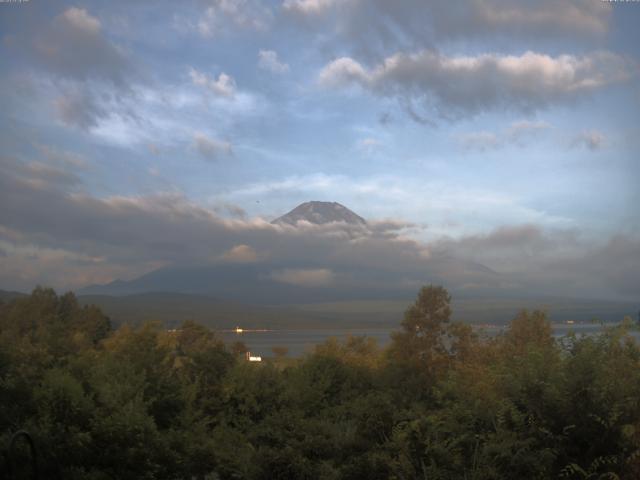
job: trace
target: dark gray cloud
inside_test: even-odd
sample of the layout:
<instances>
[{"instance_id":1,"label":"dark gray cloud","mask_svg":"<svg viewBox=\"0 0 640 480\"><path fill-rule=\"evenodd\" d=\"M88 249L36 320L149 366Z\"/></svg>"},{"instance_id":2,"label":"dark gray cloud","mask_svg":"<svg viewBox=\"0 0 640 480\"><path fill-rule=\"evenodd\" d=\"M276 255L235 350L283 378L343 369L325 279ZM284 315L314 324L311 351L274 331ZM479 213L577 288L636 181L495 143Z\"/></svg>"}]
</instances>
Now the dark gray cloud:
<instances>
[{"instance_id":1,"label":"dark gray cloud","mask_svg":"<svg viewBox=\"0 0 640 480\"><path fill-rule=\"evenodd\" d=\"M584 38L603 39L608 31L612 7L603 1L546 0L539 2L494 0L473 0L465 3L413 0L390 2L383 0L284 0L283 11L304 24L306 28L317 25L319 41L325 44L324 52L334 58L321 72L319 80L322 85L334 88L356 85L378 96L395 98L409 117L420 124L435 125L434 117L453 119L492 110L509 110L527 113L586 97L607 86L631 79L637 67L627 58L601 50L601 40L591 42L594 52L580 55L543 54L530 50L536 46L547 52L550 39L567 38L581 39L579 50L584 51ZM441 53L460 50L450 48L451 42L478 39L478 46L489 53L462 56ZM493 53L499 51L513 51L514 39L521 43L518 55ZM487 138L473 142L487 145ZM333 28L335 35L326 35Z\"/></svg>"},{"instance_id":2,"label":"dark gray cloud","mask_svg":"<svg viewBox=\"0 0 640 480\"><path fill-rule=\"evenodd\" d=\"M55 184L68 187L78 184L80 180L76 174L66 170L52 166L46 163L36 162L30 162L25 166L25 170L30 174L32 178L37 179L45 184Z\"/></svg>"},{"instance_id":3,"label":"dark gray cloud","mask_svg":"<svg viewBox=\"0 0 640 480\"><path fill-rule=\"evenodd\" d=\"M458 258L472 260L488 265L500 273L504 281L520 291L531 294L585 296L595 295L599 297L607 296L602 292L636 300L640 299L640 236L631 234L613 236L604 243L584 240L577 230L547 230L535 225L500 227L484 235L471 235L456 239L443 239L430 246L436 256L452 255Z\"/></svg>"},{"instance_id":4,"label":"dark gray cloud","mask_svg":"<svg viewBox=\"0 0 640 480\"><path fill-rule=\"evenodd\" d=\"M63 167L78 169L86 169L89 164L84 156L77 153L61 149L54 146L42 144L35 144L34 146L44 160L49 163Z\"/></svg>"},{"instance_id":5,"label":"dark gray cloud","mask_svg":"<svg viewBox=\"0 0 640 480\"><path fill-rule=\"evenodd\" d=\"M55 165L55 163L37 160L23 161L10 157L3 157L0 161L0 172L8 178L20 178L39 188L68 189L80 184L81 180L76 173L77 167L66 165Z\"/></svg>"},{"instance_id":6,"label":"dark gray cloud","mask_svg":"<svg viewBox=\"0 0 640 480\"><path fill-rule=\"evenodd\" d=\"M138 86L145 75L137 62L104 31L101 19L87 9L68 5L54 4L36 14L18 17L24 24L24 30L13 36L13 40L6 45L6 50L14 61L19 60L23 70L22 74L13 79L13 88L19 88L26 83L32 87L23 93L37 102L46 101L53 109L53 114L65 125L86 130L90 130L112 115L135 117L134 113L126 109L125 100L134 96Z\"/></svg>"},{"instance_id":7,"label":"dark gray cloud","mask_svg":"<svg viewBox=\"0 0 640 480\"><path fill-rule=\"evenodd\" d=\"M515 38L544 42L551 38L590 40L602 38L608 31L612 8L608 3L597 0L547 0L532 2L525 0L471 0L463 3L435 0L401 0L392 2L385 0L284 0L283 5L284 12L307 28L315 26L322 30L334 28L334 36L325 38L339 38L336 48L346 45L352 54L371 59L400 50L412 50L432 47L445 41L473 38L478 39Z\"/></svg>"},{"instance_id":8,"label":"dark gray cloud","mask_svg":"<svg viewBox=\"0 0 640 480\"><path fill-rule=\"evenodd\" d=\"M636 299L640 298L640 241L623 235L619 235L614 237L603 247L595 251L591 261L586 265L578 265L577 268L585 268L587 274L597 278L602 276L620 292Z\"/></svg>"},{"instance_id":9,"label":"dark gray cloud","mask_svg":"<svg viewBox=\"0 0 640 480\"><path fill-rule=\"evenodd\" d=\"M110 280L117 276L127 278L166 265L260 264L265 276L280 283L296 283L310 287L329 285L346 288L366 288L414 289L427 282L443 283L456 292L466 291L519 294L591 295L595 292L605 295L637 298L640 266L640 239L630 236L614 238L603 246L583 241L575 230L545 230L535 225L504 227L483 235L444 239L426 244L404 236L403 232L412 225L394 220L373 221L367 226L349 227L339 223L320 225L302 224L297 227L273 225L262 219L226 219L178 194L97 198L77 190L72 194L64 190L64 182L47 182L40 178L41 171L28 167L21 170L5 168L0 179L0 203L12 207L0 210L0 246L8 251L23 249L0 260L7 268L0 281L9 282L5 276L22 270L22 277L34 284L44 278L55 278L52 272L66 272L71 286ZM38 254L39 261L29 263L28 254Z\"/></svg>"},{"instance_id":10,"label":"dark gray cloud","mask_svg":"<svg viewBox=\"0 0 640 480\"><path fill-rule=\"evenodd\" d=\"M202 133L195 133L193 140L193 145L197 152L203 157L210 160L214 160L219 158L222 156L229 156L233 154L232 145L228 142L212 138Z\"/></svg>"},{"instance_id":11,"label":"dark gray cloud","mask_svg":"<svg viewBox=\"0 0 640 480\"><path fill-rule=\"evenodd\" d=\"M272 279L278 282L299 286L318 287L328 286L335 282L336 278L335 274L332 270L324 268L319 268L317 269L286 269L273 271L271 275L270 275Z\"/></svg>"},{"instance_id":12,"label":"dark gray cloud","mask_svg":"<svg viewBox=\"0 0 640 480\"><path fill-rule=\"evenodd\" d=\"M99 121L107 117L109 113L103 106L99 104L95 96L86 89L82 88L68 90L56 98L53 103L57 116L64 124L82 129L89 129L98 125Z\"/></svg>"},{"instance_id":13,"label":"dark gray cloud","mask_svg":"<svg viewBox=\"0 0 640 480\"><path fill-rule=\"evenodd\" d=\"M448 56L433 50L424 50L414 54L396 53L370 69L350 57L339 58L326 65L319 74L319 83L328 88L342 88L354 85L379 96L420 101L428 110L434 109L442 118L454 118L489 110L510 110L524 112L532 112L549 106L572 101L613 84L624 82L632 78L635 69L631 60L610 52L601 51L581 56L568 55L552 56L529 51L521 55L484 54L473 56Z\"/></svg>"},{"instance_id":14,"label":"dark gray cloud","mask_svg":"<svg viewBox=\"0 0 640 480\"><path fill-rule=\"evenodd\" d=\"M104 34L100 20L91 15L85 8L69 7L53 19L49 25L43 27L41 31L36 33L33 43L34 52L41 63L54 72L62 76L82 81L91 79L107 81L120 86L125 86L127 82L127 77L134 71L134 67L123 50L107 39Z\"/></svg>"},{"instance_id":15,"label":"dark gray cloud","mask_svg":"<svg viewBox=\"0 0 640 480\"><path fill-rule=\"evenodd\" d=\"M509 266L519 268L530 262L548 259L564 258L568 254L579 252L580 244L578 233L574 230L569 229L559 230L546 230L537 225L529 224L524 225L504 226L484 234L467 235L457 239L443 238L431 246L433 253L441 255L451 255L461 258L471 258L496 266L499 270Z\"/></svg>"},{"instance_id":16,"label":"dark gray cloud","mask_svg":"<svg viewBox=\"0 0 640 480\"><path fill-rule=\"evenodd\" d=\"M442 266L432 261L418 242L400 236L397 231L407 227L405 223L389 220L372 223L370 227L345 228L342 224L287 226L277 226L260 219L242 220L224 218L191 202L180 194L167 194L139 197L111 197L100 199L79 191L68 193L56 185L33 181L32 172L5 171L0 180L0 203L12 206L0 212L0 239L44 250L77 252L91 259L102 258L104 262L94 264L93 272L100 275L106 265L129 265L129 272L136 272L149 265L180 265L225 262L252 257L256 261L265 263L280 281L287 281L300 275L311 283L322 278L333 278L347 285L382 282L382 279L367 278L366 272L372 270L387 272L386 280L393 285L392 277L417 284L444 274ZM333 273L316 273L324 269Z\"/></svg>"},{"instance_id":17,"label":"dark gray cloud","mask_svg":"<svg viewBox=\"0 0 640 480\"><path fill-rule=\"evenodd\" d=\"M217 213L227 214L233 217L246 220L248 217L246 210L242 208L237 205L226 203L214 206L213 210Z\"/></svg>"}]
</instances>

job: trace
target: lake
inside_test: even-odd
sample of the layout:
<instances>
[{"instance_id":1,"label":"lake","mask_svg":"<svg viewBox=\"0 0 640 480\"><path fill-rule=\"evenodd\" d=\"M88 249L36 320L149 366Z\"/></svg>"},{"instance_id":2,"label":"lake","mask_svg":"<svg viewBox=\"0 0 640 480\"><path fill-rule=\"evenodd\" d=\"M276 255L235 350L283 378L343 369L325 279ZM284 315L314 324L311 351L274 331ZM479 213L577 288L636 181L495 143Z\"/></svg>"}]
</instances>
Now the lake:
<instances>
[{"instance_id":1,"label":"lake","mask_svg":"<svg viewBox=\"0 0 640 480\"><path fill-rule=\"evenodd\" d=\"M281 346L288 348L290 357L296 357L312 352L315 345L322 343L332 336L342 340L349 336L367 336L375 339L380 346L386 346L390 341L391 332L399 329L386 327L374 328L334 329L304 329L262 330L256 331L246 330L240 333L230 330L216 332L227 343L241 341L248 347L252 354L264 357L273 357L272 347ZM578 335L593 335L603 331L603 326L599 324L553 324L554 337L562 337L572 331ZM490 336L495 336L504 330L505 326L492 326L473 327L478 331ZM640 342L640 331L635 331L631 334Z\"/></svg>"}]
</instances>

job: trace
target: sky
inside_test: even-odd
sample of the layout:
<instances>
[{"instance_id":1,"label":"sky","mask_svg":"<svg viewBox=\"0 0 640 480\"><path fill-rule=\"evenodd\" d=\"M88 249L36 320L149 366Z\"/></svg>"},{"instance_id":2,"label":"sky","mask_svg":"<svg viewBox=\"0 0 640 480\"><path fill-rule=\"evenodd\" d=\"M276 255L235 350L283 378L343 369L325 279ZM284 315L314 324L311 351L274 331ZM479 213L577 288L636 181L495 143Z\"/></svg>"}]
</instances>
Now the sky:
<instances>
[{"instance_id":1,"label":"sky","mask_svg":"<svg viewBox=\"0 0 640 480\"><path fill-rule=\"evenodd\" d=\"M495 289L640 300L640 3L581 0L470 0L464 3L422 0L231 0L78 2L25 0L0 3L0 289L29 290L39 283L65 289L135 277L163 266L237 261L295 263L298 269L273 270L273 278L306 278L317 273L329 283L345 279L343 248L362 259L353 269L385 260L389 271L450 257L483 265L502 277ZM371 231L336 241L335 230L295 232L268 223L307 200L337 201L371 222ZM473 290L480 280L456 277L451 283Z\"/></svg>"}]
</instances>

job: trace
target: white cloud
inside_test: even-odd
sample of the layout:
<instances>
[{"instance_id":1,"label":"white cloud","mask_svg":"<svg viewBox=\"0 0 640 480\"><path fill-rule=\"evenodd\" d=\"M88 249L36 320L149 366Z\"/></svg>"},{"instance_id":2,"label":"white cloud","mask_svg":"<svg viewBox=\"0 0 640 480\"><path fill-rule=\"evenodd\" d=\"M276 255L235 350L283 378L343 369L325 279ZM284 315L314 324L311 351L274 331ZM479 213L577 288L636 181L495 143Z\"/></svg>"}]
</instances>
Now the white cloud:
<instances>
[{"instance_id":1,"label":"white cloud","mask_svg":"<svg viewBox=\"0 0 640 480\"><path fill-rule=\"evenodd\" d=\"M283 3L283 9L286 11L307 15L316 15L324 12L338 3L338 0L285 0Z\"/></svg>"},{"instance_id":2,"label":"white cloud","mask_svg":"<svg viewBox=\"0 0 640 480\"><path fill-rule=\"evenodd\" d=\"M193 140L193 145L200 155L208 159L216 159L223 155L232 155L232 147L231 143L211 138L202 133L195 133Z\"/></svg>"},{"instance_id":3,"label":"white cloud","mask_svg":"<svg viewBox=\"0 0 640 480\"><path fill-rule=\"evenodd\" d=\"M584 131L574 137L571 142L571 147L582 147L586 148L591 151L595 151L600 149L604 146L606 142L606 138L604 134L596 130L591 130L589 131Z\"/></svg>"},{"instance_id":4,"label":"white cloud","mask_svg":"<svg viewBox=\"0 0 640 480\"><path fill-rule=\"evenodd\" d=\"M482 152L497 149L511 145L524 146L545 131L553 127L547 122L540 121L520 120L513 123L501 132L491 132L487 131L473 132L461 134L456 137L458 142L465 150L480 151Z\"/></svg>"},{"instance_id":5,"label":"white cloud","mask_svg":"<svg viewBox=\"0 0 640 480\"><path fill-rule=\"evenodd\" d=\"M237 27L245 29L265 30L271 22L273 15L270 9L257 0L209 0L209 5L202 12L198 12L195 20L178 17L176 23L178 28L185 31L196 30L202 37L209 38L221 33L229 31L229 27Z\"/></svg>"},{"instance_id":6,"label":"white cloud","mask_svg":"<svg viewBox=\"0 0 640 480\"><path fill-rule=\"evenodd\" d=\"M259 59L258 64L260 68L267 70L273 73L280 74L287 73L289 70L289 65L280 61L276 52L272 50L259 50Z\"/></svg>"},{"instance_id":7,"label":"white cloud","mask_svg":"<svg viewBox=\"0 0 640 480\"><path fill-rule=\"evenodd\" d=\"M34 80L34 95L29 107L43 117L54 117L65 125L82 129L88 132L92 138L100 143L129 148L143 147L154 154L163 153L192 141L194 132L202 131L207 132L213 117L216 124L215 131L230 135L239 122L267 115L271 106L268 99L252 92L238 91L231 97L210 93L209 89L194 84L187 74L180 83L153 84L149 85L135 84L129 94L118 97L114 96L110 86L102 84L80 85L50 81L47 77Z\"/></svg>"},{"instance_id":8,"label":"white cloud","mask_svg":"<svg viewBox=\"0 0 640 480\"><path fill-rule=\"evenodd\" d=\"M363 66L351 58L347 57L341 57L331 62L323 68L319 75L319 82L322 86L329 87L342 87L347 86L352 83L357 83L366 86L372 82L370 75Z\"/></svg>"},{"instance_id":9,"label":"white cloud","mask_svg":"<svg viewBox=\"0 0 640 480\"><path fill-rule=\"evenodd\" d=\"M512 123L507 129L506 136L511 140L517 143L519 143L526 139L536 135L553 127L549 123L542 121L537 121L521 120Z\"/></svg>"},{"instance_id":10,"label":"white cloud","mask_svg":"<svg viewBox=\"0 0 640 480\"><path fill-rule=\"evenodd\" d=\"M62 14L61 18L66 20L68 24L78 29L86 31L88 33L95 34L99 32L101 28L101 25L98 19L89 15L85 9L80 9L75 7L71 7Z\"/></svg>"},{"instance_id":11,"label":"white cloud","mask_svg":"<svg viewBox=\"0 0 640 480\"><path fill-rule=\"evenodd\" d=\"M318 287L330 285L334 279L335 275L331 270L322 268L323 269L288 269L272 272L271 277L274 280L283 283L305 287Z\"/></svg>"},{"instance_id":12,"label":"white cloud","mask_svg":"<svg viewBox=\"0 0 640 480\"><path fill-rule=\"evenodd\" d=\"M223 72L218 75L217 79L212 77L193 68L190 68L189 75L193 83L194 84L204 88L216 95L229 98L233 98L236 92L236 82L232 77Z\"/></svg>"},{"instance_id":13,"label":"white cloud","mask_svg":"<svg viewBox=\"0 0 640 480\"><path fill-rule=\"evenodd\" d=\"M629 60L610 52L597 52L582 56L562 55L554 57L529 51L521 55L482 54L475 56L446 56L430 49L414 54L396 53L369 70L350 57L339 58L325 66L319 74L319 83L326 87L343 87L356 84L365 90L381 96L420 100L427 106L435 108L442 117L451 118L465 114L479 113L484 110L503 109L530 111L572 100L583 94L591 93L608 85L628 80L632 75Z\"/></svg>"},{"instance_id":14,"label":"white cloud","mask_svg":"<svg viewBox=\"0 0 640 480\"><path fill-rule=\"evenodd\" d=\"M259 197L265 200L287 198L293 203L300 203L311 198L341 202L356 211L368 211L370 215L377 217L397 217L397 206L401 204L404 217L421 225L428 218L429 226L420 236L432 238L437 234L454 232L461 234L475 231L479 226L521 223L533 223L544 226L563 227L573 226L572 219L530 206L519 197L506 191L500 191L435 178L426 180L417 175L411 178L394 175L380 175L364 177L348 177L341 175L318 174L296 175L268 182L254 183L228 193L231 201L242 204L249 198ZM458 226L454 229L440 226L444 220L455 221Z\"/></svg>"},{"instance_id":15,"label":"white cloud","mask_svg":"<svg viewBox=\"0 0 640 480\"><path fill-rule=\"evenodd\" d=\"M479 132L474 132L463 134L458 136L458 141L464 149L481 151L492 150L499 147L501 145L501 141L495 133L484 131Z\"/></svg>"},{"instance_id":16,"label":"white cloud","mask_svg":"<svg viewBox=\"0 0 640 480\"><path fill-rule=\"evenodd\" d=\"M257 252L250 246L241 244L233 247L222 255L222 260L231 263L253 263L258 261L259 257Z\"/></svg>"},{"instance_id":17,"label":"white cloud","mask_svg":"<svg viewBox=\"0 0 640 480\"><path fill-rule=\"evenodd\" d=\"M368 153L371 153L378 149L382 146L382 142L376 138L368 137L363 139L362 139L357 142L357 147L358 149Z\"/></svg>"}]
</instances>

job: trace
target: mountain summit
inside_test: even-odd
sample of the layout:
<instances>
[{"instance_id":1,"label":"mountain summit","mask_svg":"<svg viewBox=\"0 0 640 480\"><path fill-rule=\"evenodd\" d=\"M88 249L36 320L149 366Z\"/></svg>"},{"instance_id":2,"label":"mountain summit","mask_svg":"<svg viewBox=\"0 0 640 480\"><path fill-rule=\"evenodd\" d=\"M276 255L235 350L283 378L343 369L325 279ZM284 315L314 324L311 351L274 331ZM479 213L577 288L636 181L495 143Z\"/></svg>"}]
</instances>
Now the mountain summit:
<instances>
[{"instance_id":1,"label":"mountain summit","mask_svg":"<svg viewBox=\"0 0 640 480\"><path fill-rule=\"evenodd\" d=\"M355 213L339 203L335 202L310 201L299 205L288 213L274 220L271 224L282 224L295 225L301 221L306 221L313 224L324 224L334 222L344 222L350 225L366 225L366 221Z\"/></svg>"}]
</instances>

